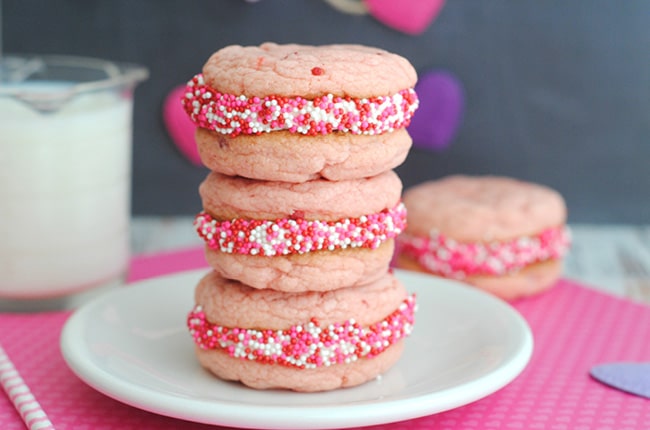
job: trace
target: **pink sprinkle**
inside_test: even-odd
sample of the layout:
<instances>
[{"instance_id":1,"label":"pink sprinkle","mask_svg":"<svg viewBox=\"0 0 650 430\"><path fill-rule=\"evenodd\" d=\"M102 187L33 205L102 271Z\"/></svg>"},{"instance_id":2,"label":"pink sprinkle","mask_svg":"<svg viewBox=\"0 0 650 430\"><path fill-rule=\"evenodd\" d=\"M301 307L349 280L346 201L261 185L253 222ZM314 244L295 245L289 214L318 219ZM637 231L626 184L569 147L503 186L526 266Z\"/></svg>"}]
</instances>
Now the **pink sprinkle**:
<instances>
[{"instance_id":1,"label":"pink sprinkle","mask_svg":"<svg viewBox=\"0 0 650 430\"><path fill-rule=\"evenodd\" d=\"M399 236L401 252L413 258L431 273L461 279L467 276L478 275L502 275L515 272L531 264L563 257L570 247L571 241L570 231L565 227L557 227L544 230L536 236L519 238L504 242L477 243L459 243L434 230L428 237L416 237L406 234Z\"/></svg>"},{"instance_id":2,"label":"pink sprinkle","mask_svg":"<svg viewBox=\"0 0 650 430\"><path fill-rule=\"evenodd\" d=\"M314 135L337 131L359 134L375 135L407 127L419 103L417 95L413 89L405 89L392 96L382 96L365 99L356 99L349 97L335 97L331 94L311 100L295 97L268 96L264 98L239 96L220 93L206 85L202 75L198 74L188 82L182 102L187 113L197 126L233 136L241 134L260 134L266 132L284 130L309 135Z\"/></svg>"},{"instance_id":3,"label":"pink sprinkle","mask_svg":"<svg viewBox=\"0 0 650 430\"><path fill-rule=\"evenodd\" d=\"M312 221L299 218L285 218L273 220L257 220L235 219L228 221L218 221L206 212L199 213L195 218L194 225L200 237L204 239L209 247L227 253L271 256L280 255L299 254L326 249L365 248L375 249L385 241L395 237L406 227L406 208L401 202L393 208L358 218L348 218L336 221Z\"/></svg>"}]
</instances>

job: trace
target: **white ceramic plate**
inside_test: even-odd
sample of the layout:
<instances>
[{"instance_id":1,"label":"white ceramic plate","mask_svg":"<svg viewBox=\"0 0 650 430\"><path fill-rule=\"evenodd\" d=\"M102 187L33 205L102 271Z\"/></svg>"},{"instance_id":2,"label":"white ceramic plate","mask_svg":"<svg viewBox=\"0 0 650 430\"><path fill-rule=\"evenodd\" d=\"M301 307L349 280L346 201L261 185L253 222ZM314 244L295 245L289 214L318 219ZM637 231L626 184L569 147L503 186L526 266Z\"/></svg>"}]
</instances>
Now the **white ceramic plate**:
<instances>
[{"instance_id":1,"label":"white ceramic plate","mask_svg":"<svg viewBox=\"0 0 650 430\"><path fill-rule=\"evenodd\" d=\"M445 411L474 401L495 392L513 380L527 364L533 349L532 334L524 319L505 302L459 283L410 272L395 271L408 290L417 294L418 306L415 329L398 364L380 378L354 388L309 394L280 391L260 391L214 378L201 368L194 356L192 340L185 326L186 313L193 307L193 290L205 269L152 279L111 292L81 307L66 322L60 339L63 356L72 370L91 387L119 401L151 412L196 422L246 428L283 429L302 429L354 427L398 421Z\"/></svg>"}]
</instances>

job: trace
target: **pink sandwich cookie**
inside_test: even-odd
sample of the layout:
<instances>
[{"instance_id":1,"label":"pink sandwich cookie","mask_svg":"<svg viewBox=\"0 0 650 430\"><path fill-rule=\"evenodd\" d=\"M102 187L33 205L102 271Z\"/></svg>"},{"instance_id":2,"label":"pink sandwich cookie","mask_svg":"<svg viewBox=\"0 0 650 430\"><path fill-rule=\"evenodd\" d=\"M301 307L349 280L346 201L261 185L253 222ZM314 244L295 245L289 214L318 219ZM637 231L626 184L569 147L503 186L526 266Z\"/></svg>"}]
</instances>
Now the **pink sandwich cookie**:
<instances>
[{"instance_id":1,"label":"pink sandwich cookie","mask_svg":"<svg viewBox=\"0 0 650 430\"><path fill-rule=\"evenodd\" d=\"M285 292L324 291L372 282L387 271L394 249L394 238L405 228L406 212L399 199L403 185L393 170L368 178L340 181L314 180L299 184L253 180L239 177L232 177L212 172L199 187L204 209L195 219L195 226L199 235L206 241L206 258L211 267L224 277L237 280L252 287L262 289L269 288Z\"/></svg>"},{"instance_id":2,"label":"pink sandwich cookie","mask_svg":"<svg viewBox=\"0 0 650 430\"><path fill-rule=\"evenodd\" d=\"M333 180L342 180L371 176L396 167L404 161L412 142L405 129L418 106L418 99L413 88L417 79L416 71L405 58L380 49L356 45L332 45L318 46L264 44L258 47L229 46L214 53L205 64L201 73L188 82L183 104L192 121L199 127L196 136L202 162L213 171L262 180L300 182L322 177Z\"/></svg>"},{"instance_id":3,"label":"pink sandwich cookie","mask_svg":"<svg viewBox=\"0 0 650 430\"><path fill-rule=\"evenodd\" d=\"M188 315L188 327L196 345L196 353L201 365L222 379L240 381L248 386L259 389L280 388L307 392L328 390L361 384L382 374L395 364L403 352L403 341L413 330L416 297L408 295L399 281L389 272L367 285L324 292L309 292L290 294L272 290L258 290L235 281L224 278L212 271L201 280L195 291L196 306Z\"/></svg>"},{"instance_id":4,"label":"pink sandwich cookie","mask_svg":"<svg viewBox=\"0 0 650 430\"><path fill-rule=\"evenodd\" d=\"M561 274L563 257L570 247L570 234L566 224L567 210L562 196L557 192L544 186L504 177L488 176L473 177L457 175L420 184L405 191L403 201L408 210L408 226L399 238L397 266L431 273L443 277L461 280L507 300L533 295L551 287Z\"/></svg>"}]
</instances>

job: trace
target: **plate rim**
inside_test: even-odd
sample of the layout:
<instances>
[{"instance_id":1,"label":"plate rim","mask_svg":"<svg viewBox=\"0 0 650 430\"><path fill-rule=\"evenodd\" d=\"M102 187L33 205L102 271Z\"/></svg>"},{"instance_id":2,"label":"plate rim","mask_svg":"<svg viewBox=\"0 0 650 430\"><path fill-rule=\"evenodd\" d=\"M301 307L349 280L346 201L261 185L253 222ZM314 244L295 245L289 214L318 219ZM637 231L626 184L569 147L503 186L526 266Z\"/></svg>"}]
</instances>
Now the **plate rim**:
<instances>
[{"instance_id":1,"label":"plate rim","mask_svg":"<svg viewBox=\"0 0 650 430\"><path fill-rule=\"evenodd\" d=\"M433 281L464 290L463 294L477 295L510 313L509 323L515 322L521 338L519 349L491 372L451 387L415 397L387 400L378 409L376 402L359 404L337 405L337 414L324 414L333 406L303 405L252 405L233 402L229 403L169 396L116 377L92 364L84 344L73 340L82 338L84 326L81 322L96 309L122 295L129 295L132 287L143 287L178 278L198 278L210 270L209 268L186 270L133 282L125 287L110 291L84 304L73 312L64 324L60 337L60 348L66 365L80 380L95 390L124 404L146 411L169 417L193 422L242 428L281 429L322 429L345 428L384 424L436 414L471 403L494 393L512 382L528 365L534 348L532 331L523 316L507 302L461 282L406 270L394 269L395 274L401 278L418 278L429 282ZM256 418L251 412L252 408L267 412L262 419ZM282 416L295 414L298 409L300 419L289 422ZM472 395L460 395L473 386ZM79 349L85 349L87 357L79 356ZM224 408L215 407L205 408L209 406L228 406ZM444 395L444 400L435 399ZM431 406L433 398L436 407Z\"/></svg>"}]
</instances>

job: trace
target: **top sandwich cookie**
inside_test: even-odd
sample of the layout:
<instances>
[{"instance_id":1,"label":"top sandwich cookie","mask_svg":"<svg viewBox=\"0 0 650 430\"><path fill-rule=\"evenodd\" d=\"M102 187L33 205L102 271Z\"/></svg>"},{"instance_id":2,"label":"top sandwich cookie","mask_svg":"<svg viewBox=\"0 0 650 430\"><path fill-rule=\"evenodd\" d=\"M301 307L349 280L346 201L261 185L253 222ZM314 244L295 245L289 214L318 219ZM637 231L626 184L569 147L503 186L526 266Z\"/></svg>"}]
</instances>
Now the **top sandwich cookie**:
<instances>
[{"instance_id":1,"label":"top sandwich cookie","mask_svg":"<svg viewBox=\"0 0 650 430\"><path fill-rule=\"evenodd\" d=\"M205 64L202 71L189 81L182 102L189 116L198 127L197 142L203 163L212 170L229 175L238 175L254 179L299 182L320 177L339 180L370 176L395 167L403 162L411 145L411 140L405 130L418 106L418 98L413 88L418 77L412 65L403 57L380 49L357 45L332 45L318 46L265 44L258 46L228 46L214 53ZM278 163L266 162L269 153L278 159L301 159L300 154L307 145L305 160L278 169ZM308 141L300 140L304 136L319 137ZM322 157L315 148L324 148ZM342 134L359 138L340 138ZM251 142L244 137L255 137Z\"/></svg>"}]
</instances>

